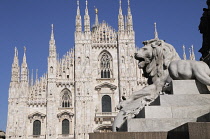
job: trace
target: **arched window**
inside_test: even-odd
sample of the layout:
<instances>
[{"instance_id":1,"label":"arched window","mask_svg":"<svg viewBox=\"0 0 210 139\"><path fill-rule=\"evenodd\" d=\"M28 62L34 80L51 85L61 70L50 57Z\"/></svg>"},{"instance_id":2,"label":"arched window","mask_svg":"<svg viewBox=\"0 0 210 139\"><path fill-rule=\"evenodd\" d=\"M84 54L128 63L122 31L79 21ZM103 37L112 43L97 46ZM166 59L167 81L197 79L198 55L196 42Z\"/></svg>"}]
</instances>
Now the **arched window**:
<instances>
[{"instance_id":1,"label":"arched window","mask_svg":"<svg viewBox=\"0 0 210 139\"><path fill-rule=\"evenodd\" d=\"M41 122L39 120L35 120L33 123L33 135L37 136L40 135L41 135Z\"/></svg>"},{"instance_id":2,"label":"arched window","mask_svg":"<svg viewBox=\"0 0 210 139\"><path fill-rule=\"evenodd\" d=\"M70 91L66 90L63 91L62 100L62 105L61 103L62 107L69 107L73 104L71 104L71 100Z\"/></svg>"},{"instance_id":3,"label":"arched window","mask_svg":"<svg viewBox=\"0 0 210 139\"><path fill-rule=\"evenodd\" d=\"M65 119L62 121L62 134L63 134L66 135L64 134L69 134L69 120Z\"/></svg>"},{"instance_id":4,"label":"arched window","mask_svg":"<svg viewBox=\"0 0 210 139\"><path fill-rule=\"evenodd\" d=\"M101 76L101 78L110 78L111 74L111 64L112 60L110 55L106 52L105 52L101 55L100 62Z\"/></svg>"},{"instance_id":5,"label":"arched window","mask_svg":"<svg viewBox=\"0 0 210 139\"><path fill-rule=\"evenodd\" d=\"M102 112L112 112L111 107L111 97L108 95L104 95L102 98Z\"/></svg>"},{"instance_id":6,"label":"arched window","mask_svg":"<svg viewBox=\"0 0 210 139\"><path fill-rule=\"evenodd\" d=\"M53 67L51 66L50 68L50 72L53 73Z\"/></svg>"}]
</instances>

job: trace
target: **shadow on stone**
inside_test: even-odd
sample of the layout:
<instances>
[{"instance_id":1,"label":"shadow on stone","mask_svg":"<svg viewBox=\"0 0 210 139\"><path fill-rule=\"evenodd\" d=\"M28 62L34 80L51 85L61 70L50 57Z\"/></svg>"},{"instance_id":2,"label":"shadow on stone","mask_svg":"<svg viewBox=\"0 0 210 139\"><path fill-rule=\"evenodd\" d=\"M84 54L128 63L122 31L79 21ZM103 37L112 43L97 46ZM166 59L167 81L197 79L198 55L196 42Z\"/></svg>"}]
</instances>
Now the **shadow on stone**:
<instances>
[{"instance_id":1,"label":"shadow on stone","mask_svg":"<svg viewBox=\"0 0 210 139\"><path fill-rule=\"evenodd\" d=\"M200 94L209 94L210 93L206 85L203 84L198 81L195 81L197 87Z\"/></svg>"},{"instance_id":2,"label":"shadow on stone","mask_svg":"<svg viewBox=\"0 0 210 139\"><path fill-rule=\"evenodd\" d=\"M121 132L126 132L127 130L127 120L126 120L121 127L122 128L120 128L116 131Z\"/></svg>"},{"instance_id":3,"label":"shadow on stone","mask_svg":"<svg viewBox=\"0 0 210 139\"><path fill-rule=\"evenodd\" d=\"M167 139L189 139L188 124L187 122L186 124L184 124L168 132Z\"/></svg>"},{"instance_id":4,"label":"shadow on stone","mask_svg":"<svg viewBox=\"0 0 210 139\"><path fill-rule=\"evenodd\" d=\"M197 122L210 122L210 113L208 113L204 115L197 118Z\"/></svg>"}]
</instances>

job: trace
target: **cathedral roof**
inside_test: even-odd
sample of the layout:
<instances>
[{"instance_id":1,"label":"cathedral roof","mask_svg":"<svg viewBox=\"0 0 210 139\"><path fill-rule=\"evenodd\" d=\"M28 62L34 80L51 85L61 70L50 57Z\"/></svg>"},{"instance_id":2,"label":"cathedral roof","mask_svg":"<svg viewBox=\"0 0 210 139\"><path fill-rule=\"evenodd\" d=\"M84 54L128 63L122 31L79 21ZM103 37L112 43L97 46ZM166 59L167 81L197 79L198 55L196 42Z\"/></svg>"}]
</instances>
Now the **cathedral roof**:
<instances>
[{"instance_id":1,"label":"cathedral roof","mask_svg":"<svg viewBox=\"0 0 210 139\"><path fill-rule=\"evenodd\" d=\"M93 27L92 30L92 39L93 43L113 43L117 41L117 34L115 30L104 21L98 25Z\"/></svg>"}]
</instances>

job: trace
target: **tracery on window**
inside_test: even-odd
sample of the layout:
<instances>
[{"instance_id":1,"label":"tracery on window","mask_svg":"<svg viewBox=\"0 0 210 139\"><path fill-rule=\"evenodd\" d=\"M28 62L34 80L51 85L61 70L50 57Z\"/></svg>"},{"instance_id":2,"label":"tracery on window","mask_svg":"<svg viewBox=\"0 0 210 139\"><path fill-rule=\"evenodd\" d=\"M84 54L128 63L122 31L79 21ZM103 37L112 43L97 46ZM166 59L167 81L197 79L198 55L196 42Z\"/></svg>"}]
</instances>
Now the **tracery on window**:
<instances>
[{"instance_id":1,"label":"tracery on window","mask_svg":"<svg viewBox=\"0 0 210 139\"><path fill-rule=\"evenodd\" d=\"M62 91L62 95L61 104L62 107L67 108L71 106L72 104L71 98L71 94L69 90L66 89Z\"/></svg>"},{"instance_id":2,"label":"tracery on window","mask_svg":"<svg viewBox=\"0 0 210 139\"><path fill-rule=\"evenodd\" d=\"M104 52L101 57L100 62L101 76L101 78L111 78L111 64L112 60L110 55L106 52Z\"/></svg>"}]
</instances>

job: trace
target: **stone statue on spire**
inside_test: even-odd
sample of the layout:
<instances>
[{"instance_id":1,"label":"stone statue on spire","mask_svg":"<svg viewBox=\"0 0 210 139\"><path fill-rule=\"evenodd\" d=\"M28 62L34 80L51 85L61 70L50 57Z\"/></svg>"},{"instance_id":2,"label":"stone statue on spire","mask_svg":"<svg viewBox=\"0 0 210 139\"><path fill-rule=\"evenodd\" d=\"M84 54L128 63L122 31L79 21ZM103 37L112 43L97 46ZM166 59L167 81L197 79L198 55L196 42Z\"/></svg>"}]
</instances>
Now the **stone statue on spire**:
<instances>
[{"instance_id":1,"label":"stone statue on spire","mask_svg":"<svg viewBox=\"0 0 210 139\"><path fill-rule=\"evenodd\" d=\"M94 5L95 10L94 8L96 16L95 19L95 26L94 24L95 27L99 25L98 16L98 10Z\"/></svg>"},{"instance_id":2,"label":"stone statue on spire","mask_svg":"<svg viewBox=\"0 0 210 139\"><path fill-rule=\"evenodd\" d=\"M26 47L24 45L24 55L26 52Z\"/></svg>"},{"instance_id":3,"label":"stone statue on spire","mask_svg":"<svg viewBox=\"0 0 210 139\"><path fill-rule=\"evenodd\" d=\"M98 14L98 10L99 9L95 8L95 14Z\"/></svg>"}]
</instances>

